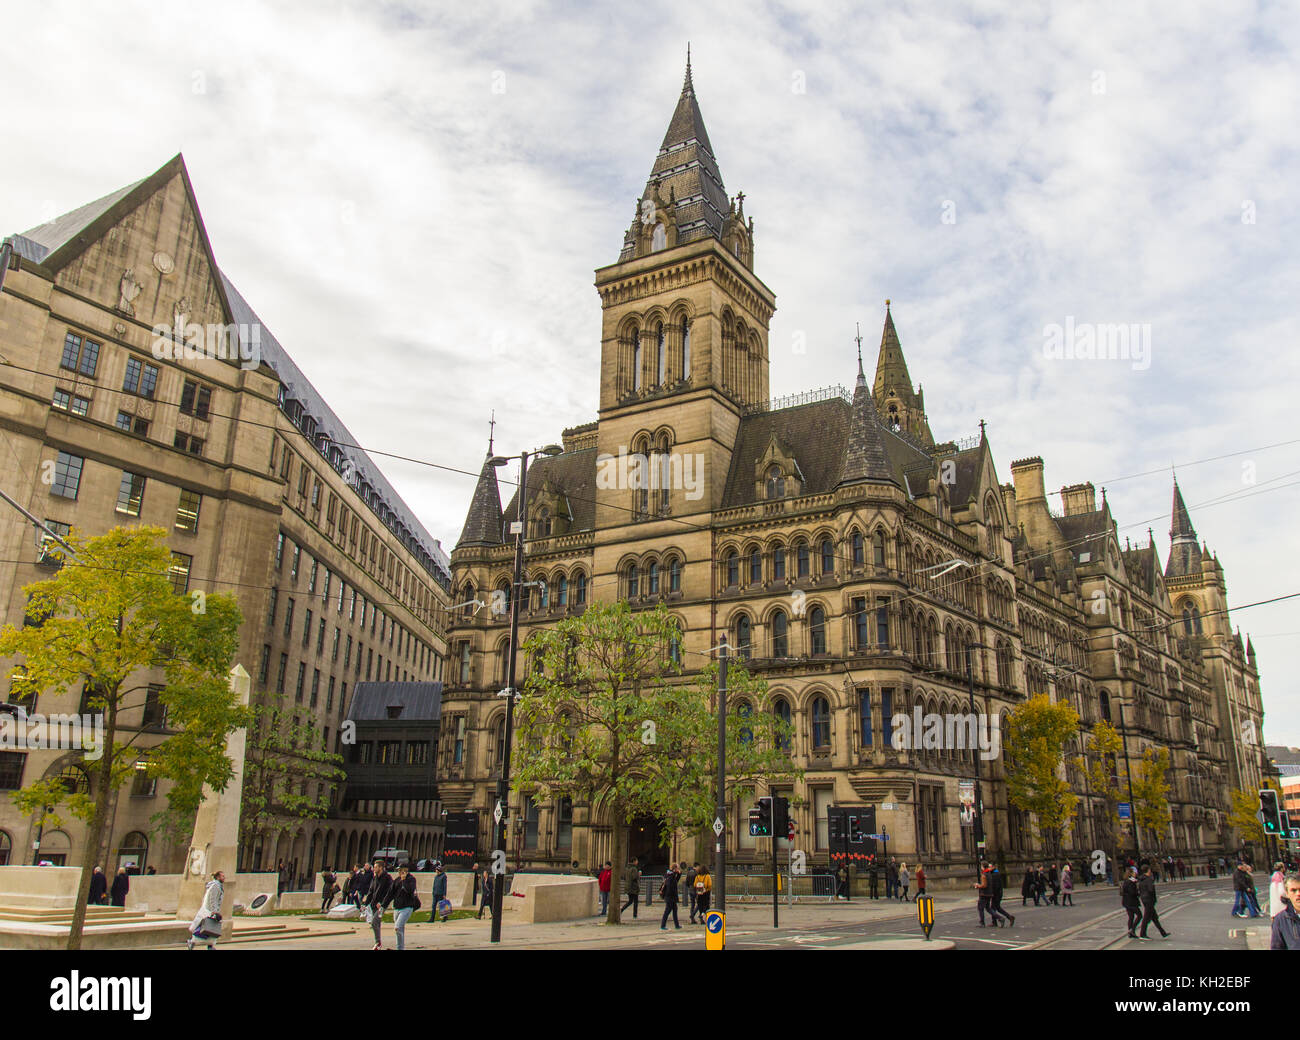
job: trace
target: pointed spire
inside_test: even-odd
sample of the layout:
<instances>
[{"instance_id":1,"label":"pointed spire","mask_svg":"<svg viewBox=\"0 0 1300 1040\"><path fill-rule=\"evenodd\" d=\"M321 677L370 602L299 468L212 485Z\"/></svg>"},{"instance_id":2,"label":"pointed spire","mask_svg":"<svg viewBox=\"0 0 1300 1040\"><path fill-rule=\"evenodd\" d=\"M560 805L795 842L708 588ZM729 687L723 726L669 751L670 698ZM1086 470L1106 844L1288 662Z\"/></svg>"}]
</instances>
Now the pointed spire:
<instances>
[{"instance_id":1,"label":"pointed spire","mask_svg":"<svg viewBox=\"0 0 1300 1040\"><path fill-rule=\"evenodd\" d=\"M1189 543L1195 546L1196 540L1196 533L1193 527L1179 487L1175 479L1173 492L1172 523L1170 533L1171 538L1174 544Z\"/></svg>"},{"instance_id":2,"label":"pointed spire","mask_svg":"<svg viewBox=\"0 0 1300 1040\"><path fill-rule=\"evenodd\" d=\"M464 527L456 546L495 545L502 543L504 517L501 508L499 490L496 477L496 468L491 463L493 456L491 449L492 441L490 436L489 446L470 505Z\"/></svg>"},{"instance_id":3,"label":"pointed spire","mask_svg":"<svg viewBox=\"0 0 1300 1040\"><path fill-rule=\"evenodd\" d=\"M688 40L686 67L683 89L683 94L690 93L692 96L694 92L691 70L690 42Z\"/></svg>"},{"instance_id":4,"label":"pointed spire","mask_svg":"<svg viewBox=\"0 0 1300 1040\"><path fill-rule=\"evenodd\" d=\"M866 385L862 355L862 338L860 328L860 323L855 323L857 332L855 339L857 346L858 372L855 389L864 389Z\"/></svg>"},{"instance_id":5,"label":"pointed spire","mask_svg":"<svg viewBox=\"0 0 1300 1040\"><path fill-rule=\"evenodd\" d=\"M877 397L893 390L908 396L912 395L912 385L890 309L891 300L886 299L887 310L882 333L874 390Z\"/></svg>"},{"instance_id":6,"label":"pointed spire","mask_svg":"<svg viewBox=\"0 0 1300 1040\"><path fill-rule=\"evenodd\" d=\"M840 483L872 482L898 484L885 449L883 428L870 391L864 377L860 376L855 389L850 416L850 426L846 446L844 463Z\"/></svg>"},{"instance_id":7,"label":"pointed spire","mask_svg":"<svg viewBox=\"0 0 1300 1040\"><path fill-rule=\"evenodd\" d=\"M490 433L488 451L488 456L491 457L493 453L495 418L494 408L491 413L490 424Z\"/></svg>"}]
</instances>

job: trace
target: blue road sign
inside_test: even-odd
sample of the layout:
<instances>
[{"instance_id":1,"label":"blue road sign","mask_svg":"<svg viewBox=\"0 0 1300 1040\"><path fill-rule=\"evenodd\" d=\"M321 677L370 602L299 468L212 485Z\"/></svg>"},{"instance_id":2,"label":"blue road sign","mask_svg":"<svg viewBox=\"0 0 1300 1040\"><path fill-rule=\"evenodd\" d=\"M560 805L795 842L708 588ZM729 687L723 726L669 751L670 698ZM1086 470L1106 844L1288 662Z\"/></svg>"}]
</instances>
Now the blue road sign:
<instances>
[{"instance_id":1,"label":"blue road sign","mask_svg":"<svg viewBox=\"0 0 1300 1040\"><path fill-rule=\"evenodd\" d=\"M1132 819L1132 808L1131 803L1121 802L1118 806L1118 815L1119 819L1124 820Z\"/></svg>"}]
</instances>

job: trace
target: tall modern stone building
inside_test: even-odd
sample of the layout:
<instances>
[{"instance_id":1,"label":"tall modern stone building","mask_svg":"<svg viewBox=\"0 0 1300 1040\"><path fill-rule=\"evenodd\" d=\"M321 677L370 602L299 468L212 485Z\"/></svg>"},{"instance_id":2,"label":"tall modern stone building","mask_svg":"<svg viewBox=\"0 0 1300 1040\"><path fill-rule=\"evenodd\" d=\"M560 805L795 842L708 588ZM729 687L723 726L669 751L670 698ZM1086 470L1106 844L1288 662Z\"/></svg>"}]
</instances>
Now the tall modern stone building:
<instances>
[{"instance_id":1,"label":"tall modern stone building","mask_svg":"<svg viewBox=\"0 0 1300 1040\"><path fill-rule=\"evenodd\" d=\"M525 519L527 588L520 596L521 636L599 601L626 600L636 609L664 602L681 625L688 678L725 633L739 658L767 681L777 711L794 725L793 757L806 774L794 790L799 844L824 863L829 852L828 808L872 804L898 855L946 867L970 867L974 835L961 821L961 783L976 776L970 751L893 747L890 726L896 713L967 711L969 661L979 712L1001 717L1036 692L1074 704L1082 720L1076 749L1100 718L1122 725L1134 760L1151 744L1171 752L1171 820L1142 845L1190 853L1228 846L1228 790L1256 784L1262 764L1261 710L1254 656L1229 627L1222 568L1197 541L1176 488L1171 561L1162 566L1155 544L1121 543L1107 502L1087 483L1061 489L1062 509L1049 508L1042 459L1012 462L1010 483L1002 483L984 429L963 441L937 440L887 302L874 377L869 379L859 351L853 389L769 402L768 332L776 297L757 272L754 224L740 195L728 198L688 69L684 86L615 263L595 272L602 313L597 418L563 433L563 453L530 464ZM450 626L440 789L449 810L480 813L480 848L490 844L489 817L503 754L508 617L483 610L456 612ZM485 461L452 562L454 604L510 587L516 500L502 506L494 468ZM600 807L564 799L545 804L516 805L511 863L597 865L611 852L613 823ZM1014 861L1034 852L1032 822L1008 804L1001 760L982 764L984 820L990 850ZM660 851L655 819L631 823L630 850L658 863L673 855L703 858L710 842L682 833ZM608 486L605 465L624 454L673 475L664 487ZM1069 845L1079 850L1097 847L1094 793L1069 769L1082 802ZM738 860L761 861L767 841L748 836L746 805L735 805L726 824Z\"/></svg>"},{"instance_id":2,"label":"tall modern stone building","mask_svg":"<svg viewBox=\"0 0 1300 1040\"><path fill-rule=\"evenodd\" d=\"M90 536L120 525L154 524L168 530L176 590L234 593L244 614L238 659L253 677L254 699L319 730L324 746L334 751L357 682L442 679L449 560L218 266L182 159L178 156L149 177L44 225L4 240L0 266L0 478L7 494L59 533L73 527ZM436 848L442 811L433 798L349 798L346 788L303 793L332 801L328 817L255 837L243 851L243 868L293 862L300 876L392 840L421 855ZM142 775L116 794L112 831L96 862L177 869L185 850L160 846L149 825L165 791ZM24 585L51 576L54 566L27 519L0 502L0 622L24 624ZM0 862L29 862L39 832L42 858L76 864L86 855L83 826L74 821L58 829L19 815L4 796L0 801ZM83 790L89 782L78 752L0 751L0 793L55 774ZM77 711L79 691L62 697L24 687L20 661L0 661L0 683L9 703L44 713ZM141 676L150 692L125 714L143 752L168 733L159 675ZM157 348L179 338L214 344L213 357ZM398 753L431 755L435 749L412 747Z\"/></svg>"}]
</instances>

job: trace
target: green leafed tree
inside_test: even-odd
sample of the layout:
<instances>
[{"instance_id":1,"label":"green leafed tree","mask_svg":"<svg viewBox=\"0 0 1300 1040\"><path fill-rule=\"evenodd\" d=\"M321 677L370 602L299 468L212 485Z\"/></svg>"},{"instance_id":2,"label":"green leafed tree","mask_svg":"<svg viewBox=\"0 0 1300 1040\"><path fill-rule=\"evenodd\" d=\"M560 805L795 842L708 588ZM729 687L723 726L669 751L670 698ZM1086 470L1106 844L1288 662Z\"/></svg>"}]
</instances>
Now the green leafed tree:
<instances>
[{"instance_id":1,"label":"green leafed tree","mask_svg":"<svg viewBox=\"0 0 1300 1040\"><path fill-rule=\"evenodd\" d=\"M1257 790L1238 789L1231 791L1231 804L1227 823L1239 832L1243 841L1253 843L1263 843L1266 838L1265 831L1256 814L1259 810L1259 798Z\"/></svg>"},{"instance_id":2,"label":"green leafed tree","mask_svg":"<svg viewBox=\"0 0 1300 1040\"><path fill-rule=\"evenodd\" d=\"M1119 841L1120 830L1119 809L1123 779L1122 744L1119 734L1109 722L1102 720L1095 725L1086 742L1083 755L1076 757L1075 764L1086 780L1086 788L1093 806L1099 841L1110 856L1118 858L1120 854Z\"/></svg>"},{"instance_id":3,"label":"green leafed tree","mask_svg":"<svg viewBox=\"0 0 1300 1040\"><path fill-rule=\"evenodd\" d=\"M714 819L717 757L716 663L701 670L692 682L682 677L679 625L663 608L635 613L622 602L590 605L582 615L533 633L523 648L531 664L516 710L516 745L511 785L517 793L547 797L566 796L606 807L615 824L626 824L642 813L663 819L665 830L706 828ZM728 677L728 800L760 779L768 783L796 778L788 756L789 728L772 713L764 685L732 662ZM612 892L620 892L626 849L626 825L613 827ZM608 923L620 923L619 899L610 900Z\"/></svg>"},{"instance_id":4,"label":"green leafed tree","mask_svg":"<svg viewBox=\"0 0 1300 1040\"><path fill-rule=\"evenodd\" d=\"M1168 749L1149 746L1144 750L1141 760L1134 766L1132 781L1134 819L1137 825L1163 837L1169 833L1170 811L1168 797L1171 788L1167 775L1171 763Z\"/></svg>"},{"instance_id":5,"label":"green leafed tree","mask_svg":"<svg viewBox=\"0 0 1300 1040\"><path fill-rule=\"evenodd\" d=\"M1062 766L1066 744L1077 731L1079 718L1073 707L1064 702L1052 703L1046 694L1038 694L1019 705L1009 714L1005 741L1008 796L1014 807L1034 815L1040 840L1048 850L1059 850L1066 825L1074 813L1078 800L1064 776Z\"/></svg>"},{"instance_id":6,"label":"green leafed tree","mask_svg":"<svg viewBox=\"0 0 1300 1040\"><path fill-rule=\"evenodd\" d=\"M242 847L249 853L259 836L270 839L272 844L279 835L295 831L302 820L325 818L331 805L331 790L345 779L342 757L325 749L323 734L313 726L295 722L292 715L273 705L261 705L253 707L254 723L250 729L244 770L240 826Z\"/></svg>"},{"instance_id":7,"label":"green leafed tree","mask_svg":"<svg viewBox=\"0 0 1300 1040\"><path fill-rule=\"evenodd\" d=\"M13 794L14 803L25 816L51 808L44 818L56 824L61 809L87 823L86 854L67 948L79 950L93 869L110 827L114 795L139 766L153 777L169 781L167 809L154 820L160 829L176 834L191 823L206 783L221 791L232 777L232 766L224 751L227 734L248 723L248 709L239 705L229 685L242 615L232 595L178 594L171 580L171 555L161 528L119 528L85 541L75 532L67 538L75 553L56 551L64 561L56 577L27 586L28 614L40 624L0 631L0 657L19 656L27 687L43 698L81 691L83 712L103 715L103 754L80 752L79 765L89 781L89 793L79 793L55 779L35 783ZM144 706L149 684L161 673L165 683L160 696L172 734L145 751L139 747L140 727L125 724L124 715Z\"/></svg>"}]
</instances>

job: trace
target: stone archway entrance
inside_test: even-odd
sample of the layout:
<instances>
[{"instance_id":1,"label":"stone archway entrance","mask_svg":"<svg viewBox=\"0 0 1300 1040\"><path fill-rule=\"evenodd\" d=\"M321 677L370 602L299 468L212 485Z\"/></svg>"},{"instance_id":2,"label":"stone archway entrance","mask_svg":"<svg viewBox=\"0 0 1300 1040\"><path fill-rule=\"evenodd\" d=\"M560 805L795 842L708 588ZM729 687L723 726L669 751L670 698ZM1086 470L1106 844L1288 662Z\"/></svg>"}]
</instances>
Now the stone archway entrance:
<instances>
[{"instance_id":1,"label":"stone archway entrance","mask_svg":"<svg viewBox=\"0 0 1300 1040\"><path fill-rule=\"evenodd\" d=\"M642 815L634 818L628 826L628 859L637 858L643 873L664 873L669 862L670 852L667 843L660 845L661 821L652 815Z\"/></svg>"}]
</instances>

